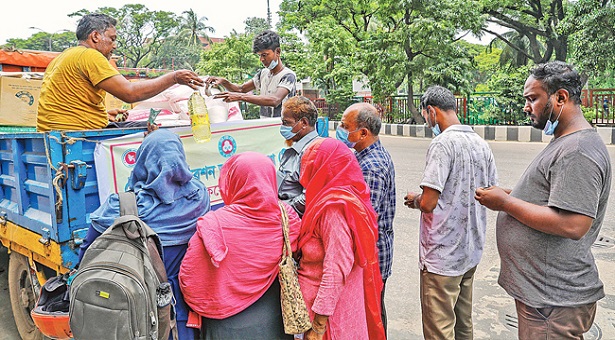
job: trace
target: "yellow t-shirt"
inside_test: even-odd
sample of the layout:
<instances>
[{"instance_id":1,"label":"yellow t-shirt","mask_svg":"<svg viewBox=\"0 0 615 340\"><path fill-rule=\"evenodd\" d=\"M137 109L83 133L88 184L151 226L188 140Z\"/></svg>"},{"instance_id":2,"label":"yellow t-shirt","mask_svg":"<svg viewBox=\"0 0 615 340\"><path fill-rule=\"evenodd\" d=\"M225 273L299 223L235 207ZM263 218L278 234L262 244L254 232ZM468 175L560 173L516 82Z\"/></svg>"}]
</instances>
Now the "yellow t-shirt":
<instances>
[{"instance_id":1,"label":"yellow t-shirt","mask_svg":"<svg viewBox=\"0 0 615 340\"><path fill-rule=\"evenodd\" d=\"M116 75L120 72L112 66L104 55L94 49L81 46L67 49L53 60L48 66L44 76L38 105L37 122L37 131L99 129L103 128L108 124L108 120L104 102L106 91L94 87L102 81Z\"/></svg>"}]
</instances>

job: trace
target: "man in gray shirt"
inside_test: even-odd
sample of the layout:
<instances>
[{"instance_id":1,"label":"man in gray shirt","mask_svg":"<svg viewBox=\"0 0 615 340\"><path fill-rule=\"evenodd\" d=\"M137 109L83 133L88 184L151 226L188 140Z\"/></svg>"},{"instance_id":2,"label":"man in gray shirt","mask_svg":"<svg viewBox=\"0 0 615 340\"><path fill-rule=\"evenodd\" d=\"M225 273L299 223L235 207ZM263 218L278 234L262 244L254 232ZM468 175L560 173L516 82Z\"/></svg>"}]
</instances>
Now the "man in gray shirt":
<instances>
[{"instance_id":1,"label":"man in gray shirt","mask_svg":"<svg viewBox=\"0 0 615 340\"><path fill-rule=\"evenodd\" d=\"M296 96L291 98L284 103L282 111L282 124L280 128L280 133L284 137L289 148L285 150L281 158L279 168L277 171L278 194L280 199L286 202L293 207L301 218L305 208L305 191L299 181L300 175L301 158L306 147L319 136L315 128L318 116L318 111L314 104L307 98L300 96Z\"/></svg>"},{"instance_id":2,"label":"man in gray shirt","mask_svg":"<svg viewBox=\"0 0 615 340\"><path fill-rule=\"evenodd\" d=\"M596 302L605 295L591 249L600 231L605 214L611 183L611 163L607 149L598 134L584 118L580 107L582 83L579 75L572 66L562 62L552 62L539 65L532 69L524 87L525 106L524 111L530 116L533 126L555 136L542 152L535 158L512 191L496 187L476 189L476 199L490 209L499 211L496 227L496 238L501 261L499 284L515 299L518 318L519 339L579 339L591 328L596 312Z\"/></svg>"},{"instance_id":3,"label":"man in gray shirt","mask_svg":"<svg viewBox=\"0 0 615 340\"><path fill-rule=\"evenodd\" d=\"M255 74L253 78L241 85L235 84L222 77L208 77L205 82L209 84L224 86L229 92L223 92L215 95L215 98L220 98L227 102L243 101L261 106L260 107L260 118L280 117L282 105L286 100L295 96L296 90L296 76L294 72L283 65L280 55L281 54L279 38L278 34L270 30L267 30L255 36L253 43L253 51L259 58L264 67ZM259 90L259 95L252 94L252 90Z\"/></svg>"}]
</instances>

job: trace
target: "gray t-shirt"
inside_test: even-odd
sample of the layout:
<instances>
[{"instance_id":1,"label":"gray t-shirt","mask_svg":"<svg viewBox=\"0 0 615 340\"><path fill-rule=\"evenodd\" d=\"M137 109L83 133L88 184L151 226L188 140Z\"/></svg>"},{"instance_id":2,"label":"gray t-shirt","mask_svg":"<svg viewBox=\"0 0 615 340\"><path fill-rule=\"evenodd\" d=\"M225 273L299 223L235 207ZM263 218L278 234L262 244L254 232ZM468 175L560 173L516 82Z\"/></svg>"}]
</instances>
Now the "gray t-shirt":
<instances>
[{"instance_id":1,"label":"gray t-shirt","mask_svg":"<svg viewBox=\"0 0 615 340\"><path fill-rule=\"evenodd\" d=\"M279 87L287 89L289 93L278 106L274 107L265 106L261 106L260 111L260 117L281 117L281 111L282 105L287 99L296 95L296 76L294 72L285 66L279 73L272 75L269 69L265 68L256 73L252 80L253 80L255 86L259 91L260 95L270 95L276 92Z\"/></svg>"},{"instance_id":2,"label":"gray t-shirt","mask_svg":"<svg viewBox=\"0 0 615 340\"><path fill-rule=\"evenodd\" d=\"M479 264L484 247L486 230L486 208L478 203L473 196L478 187L497 185L497 173L493 154L487 142L466 125L454 125L449 127L441 134L433 139L428 150L424 176L420 186L435 189L441 193L436 207L432 213L422 213L420 226L419 269L425 268L430 272L445 276L460 276Z\"/></svg>"},{"instance_id":3,"label":"gray t-shirt","mask_svg":"<svg viewBox=\"0 0 615 340\"><path fill-rule=\"evenodd\" d=\"M598 133L591 128L553 139L528 167L512 192L511 196L541 206L548 206L588 216L594 219L589 231L579 241L543 233L524 225L503 211L498 214L496 233L498 248L501 260L499 283L511 296L529 306L539 308L554 306L565 307L577 306L592 303L604 297L603 285L599 278L591 247L598 235L604 218L611 184L611 164L608 152Z\"/></svg>"}]
</instances>

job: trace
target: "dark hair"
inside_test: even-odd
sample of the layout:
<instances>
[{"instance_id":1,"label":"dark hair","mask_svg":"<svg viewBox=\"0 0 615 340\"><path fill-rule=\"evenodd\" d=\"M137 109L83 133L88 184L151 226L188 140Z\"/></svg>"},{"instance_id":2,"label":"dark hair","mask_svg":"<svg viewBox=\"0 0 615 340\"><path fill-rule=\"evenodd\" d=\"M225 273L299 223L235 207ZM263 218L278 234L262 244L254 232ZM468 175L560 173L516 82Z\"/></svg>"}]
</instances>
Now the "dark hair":
<instances>
[{"instance_id":1,"label":"dark hair","mask_svg":"<svg viewBox=\"0 0 615 340\"><path fill-rule=\"evenodd\" d=\"M428 88L423 95L420 102L421 109L425 108L429 105L437 107L441 110L445 111L452 110L456 110L456 100L454 94L449 90L441 86L435 85Z\"/></svg>"},{"instance_id":2,"label":"dark hair","mask_svg":"<svg viewBox=\"0 0 615 340\"><path fill-rule=\"evenodd\" d=\"M581 104L581 91L583 85L579 74L572 65L559 61L547 62L549 63L539 64L530 70L530 76L541 82L544 90L550 95L554 94L558 89L564 89L569 93L569 97L577 104Z\"/></svg>"},{"instance_id":3,"label":"dark hair","mask_svg":"<svg viewBox=\"0 0 615 340\"><path fill-rule=\"evenodd\" d=\"M256 35L253 41L253 53L256 53L260 51L267 50L275 50L280 47L279 39L279 35L277 33L270 30L266 30Z\"/></svg>"},{"instance_id":4,"label":"dark hair","mask_svg":"<svg viewBox=\"0 0 615 340\"><path fill-rule=\"evenodd\" d=\"M367 128L373 136L378 136L381 128L382 123L377 109L373 105L366 103L357 104L357 110L356 123L358 128Z\"/></svg>"},{"instance_id":5,"label":"dark hair","mask_svg":"<svg viewBox=\"0 0 615 340\"><path fill-rule=\"evenodd\" d=\"M79 41L83 41L87 39L90 34L95 31L100 32L101 34L105 32L108 28L116 26L117 20L105 14L97 13L89 14L82 17L79 21L76 31L76 36Z\"/></svg>"},{"instance_id":6,"label":"dark hair","mask_svg":"<svg viewBox=\"0 0 615 340\"><path fill-rule=\"evenodd\" d=\"M318 118L318 111L315 105L308 98L301 96L296 96L288 99L283 105L285 110L289 110L292 114L293 118L297 121L303 118L307 119L310 126L314 127Z\"/></svg>"}]
</instances>

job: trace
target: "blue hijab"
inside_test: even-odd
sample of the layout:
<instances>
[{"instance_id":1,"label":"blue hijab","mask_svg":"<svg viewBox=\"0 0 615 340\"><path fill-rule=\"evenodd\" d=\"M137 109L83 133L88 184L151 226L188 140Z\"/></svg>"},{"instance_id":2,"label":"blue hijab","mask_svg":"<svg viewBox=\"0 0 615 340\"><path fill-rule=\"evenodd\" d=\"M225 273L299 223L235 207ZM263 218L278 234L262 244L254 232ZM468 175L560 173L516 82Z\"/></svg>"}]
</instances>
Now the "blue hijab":
<instances>
[{"instance_id":1,"label":"blue hijab","mask_svg":"<svg viewBox=\"0 0 615 340\"><path fill-rule=\"evenodd\" d=\"M138 150L135 166L128 181L128 190L135 193L140 218L152 228L159 236L163 246L169 246L187 244L190 238L195 233L197 219L209 211L210 207L209 193L203 183L193 177L186 160L185 154L181 140L175 133L161 129L153 132L145 138ZM90 214L92 226L96 231L102 233L110 226L119 215L119 202L117 194L111 194L103 205Z\"/></svg>"}]
</instances>

